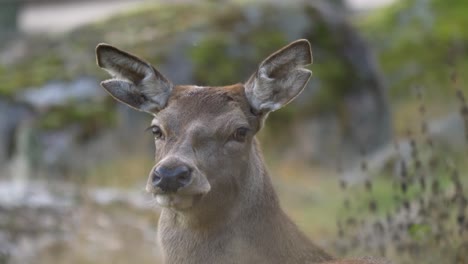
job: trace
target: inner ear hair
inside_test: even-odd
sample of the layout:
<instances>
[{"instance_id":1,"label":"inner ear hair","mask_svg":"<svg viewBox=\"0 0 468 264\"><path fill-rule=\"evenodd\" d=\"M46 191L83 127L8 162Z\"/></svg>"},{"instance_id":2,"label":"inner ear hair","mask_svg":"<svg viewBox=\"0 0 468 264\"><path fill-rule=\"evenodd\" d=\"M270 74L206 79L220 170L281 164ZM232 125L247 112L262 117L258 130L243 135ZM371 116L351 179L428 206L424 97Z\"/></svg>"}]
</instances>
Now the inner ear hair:
<instances>
[{"instance_id":1,"label":"inner ear hair","mask_svg":"<svg viewBox=\"0 0 468 264\"><path fill-rule=\"evenodd\" d=\"M260 66L260 68L264 67L267 71L268 77L272 78L276 78L281 77L285 75L290 71L295 68L302 67L312 64L312 60L313 61L311 48L309 42L306 40L303 39L293 42L274 53L264 60Z\"/></svg>"},{"instance_id":2,"label":"inner ear hair","mask_svg":"<svg viewBox=\"0 0 468 264\"><path fill-rule=\"evenodd\" d=\"M291 43L271 55L260 64L257 70L246 83L245 88L246 95L249 102L256 112L265 113L277 110L287 104L297 96L303 89L311 76L312 72L304 67L312 63L312 54L310 44L307 40L303 39Z\"/></svg>"},{"instance_id":3,"label":"inner ear hair","mask_svg":"<svg viewBox=\"0 0 468 264\"><path fill-rule=\"evenodd\" d=\"M154 74L154 71L151 65L135 56L110 45L106 44L99 44L96 49L97 58L97 62L98 66L102 68L111 74L114 78L128 80L132 82L136 85L138 85L142 82L145 77L151 74Z\"/></svg>"},{"instance_id":4,"label":"inner ear hair","mask_svg":"<svg viewBox=\"0 0 468 264\"><path fill-rule=\"evenodd\" d=\"M165 107L173 88L173 84L147 62L133 55L107 44L99 44L96 48L96 58L98 66L108 72L112 75L112 79L104 81L101 84L115 99L136 109L153 114Z\"/></svg>"}]
</instances>

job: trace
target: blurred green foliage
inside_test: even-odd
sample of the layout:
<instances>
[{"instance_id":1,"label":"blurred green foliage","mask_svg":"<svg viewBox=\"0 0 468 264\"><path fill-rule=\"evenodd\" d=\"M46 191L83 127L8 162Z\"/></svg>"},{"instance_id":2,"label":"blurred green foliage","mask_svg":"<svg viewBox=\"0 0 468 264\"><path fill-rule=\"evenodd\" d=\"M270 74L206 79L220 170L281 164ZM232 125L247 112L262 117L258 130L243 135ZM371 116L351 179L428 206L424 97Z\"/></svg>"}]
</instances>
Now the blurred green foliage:
<instances>
[{"instance_id":1,"label":"blurred green foliage","mask_svg":"<svg viewBox=\"0 0 468 264\"><path fill-rule=\"evenodd\" d=\"M65 63L64 58L60 56L57 52L49 51L49 52L38 55L19 62L11 66L0 65L0 90L0 95L8 97L13 95L21 89L34 88L47 82L58 79L63 80L72 78L65 70Z\"/></svg>"},{"instance_id":2,"label":"blurred green foliage","mask_svg":"<svg viewBox=\"0 0 468 264\"><path fill-rule=\"evenodd\" d=\"M204 82L215 85L217 84L222 85L225 80L235 80L236 74L237 76L236 70L240 68L241 64L240 60L227 59L225 55L227 52L228 39L220 35L202 40L200 44L194 47L190 52L191 58L194 64L195 78Z\"/></svg>"},{"instance_id":3,"label":"blurred green foliage","mask_svg":"<svg viewBox=\"0 0 468 264\"><path fill-rule=\"evenodd\" d=\"M239 54L233 54L229 50L230 43L234 42L229 35L229 32L221 32L209 36L203 40L189 51L190 57L194 65L195 79L205 85L225 85L236 81L245 81L249 74L243 68L244 64L251 65L253 61L257 61L258 64L266 57L273 47L281 47L287 43L286 37L279 31L266 30L266 31L253 32L248 41L254 46L248 48L252 51ZM250 74L254 73L253 68L252 71Z\"/></svg>"},{"instance_id":4,"label":"blurred green foliage","mask_svg":"<svg viewBox=\"0 0 468 264\"><path fill-rule=\"evenodd\" d=\"M95 103L89 102L71 103L65 106L55 107L49 110L39 121L39 127L43 129L50 130L59 129L72 124L79 124L83 135L91 134L95 131L99 130L99 128L103 128L111 126L115 124L116 120L115 111L108 111L111 106L110 99L106 102Z\"/></svg>"},{"instance_id":5,"label":"blurred green foliage","mask_svg":"<svg viewBox=\"0 0 468 264\"><path fill-rule=\"evenodd\" d=\"M424 85L437 99L450 97L453 93L449 81L453 72L458 72L458 80L461 85L468 83L468 76L463 73L468 72L468 62L466 58L468 43L468 3L463 0L430 0L426 1L408 0L406 1L399 1L391 7L376 11L358 24L376 49L382 68L390 83L390 93L392 97L402 100L406 99L411 91L411 87L415 85Z\"/></svg>"}]
</instances>

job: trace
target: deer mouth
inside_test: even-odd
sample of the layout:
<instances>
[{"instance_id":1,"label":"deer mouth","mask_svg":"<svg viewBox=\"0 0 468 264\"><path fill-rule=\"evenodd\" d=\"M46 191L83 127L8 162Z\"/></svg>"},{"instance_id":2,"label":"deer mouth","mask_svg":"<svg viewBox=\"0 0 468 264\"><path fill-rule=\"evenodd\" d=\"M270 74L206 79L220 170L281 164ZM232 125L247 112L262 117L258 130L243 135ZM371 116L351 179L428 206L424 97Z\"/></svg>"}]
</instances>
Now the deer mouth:
<instances>
[{"instance_id":1,"label":"deer mouth","mask_svg":"<svg viewBox=\"0 0 468 264\"><path fill-rule=\"evenodd\" d=\"M191 195L174 193L168 193L156 194L155 192L154 196L157 204L162 207L165 208L169 208L179 210L186 210L192 208L195 204L199 202L203 195L201 194L195 194Z\"/></svg>"}]
</instances>

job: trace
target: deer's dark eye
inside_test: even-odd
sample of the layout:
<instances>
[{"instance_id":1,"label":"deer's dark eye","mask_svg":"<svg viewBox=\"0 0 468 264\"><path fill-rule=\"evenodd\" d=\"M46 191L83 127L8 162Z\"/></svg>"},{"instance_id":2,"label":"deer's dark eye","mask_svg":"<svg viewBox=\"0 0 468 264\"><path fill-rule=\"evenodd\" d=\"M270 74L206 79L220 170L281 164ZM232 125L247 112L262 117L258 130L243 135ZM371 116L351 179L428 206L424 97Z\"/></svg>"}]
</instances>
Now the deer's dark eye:
<instances>
[{"instance_id":1,"label":"deer's dark eye","mask_svg":"<svg viewBox=\"0 0 468 264\"><path fill-rule=\"evenodd\" d=\"M164 139L164 135L160 127L156 125L154 125L149 128L156 139Z\"/></svg>"},{"instance_id":2,"label":"deer's dark eye","mask_svg":"<svg viewBox=\"0 0 468 264\"><path fill-rule=\"evenodd\" d=\"M236 130L232 136L232 139L239 142L243 142L245 141L249 131L250 131L249 128L243 127L237 129Z\"/></svg>"}]
</instances>

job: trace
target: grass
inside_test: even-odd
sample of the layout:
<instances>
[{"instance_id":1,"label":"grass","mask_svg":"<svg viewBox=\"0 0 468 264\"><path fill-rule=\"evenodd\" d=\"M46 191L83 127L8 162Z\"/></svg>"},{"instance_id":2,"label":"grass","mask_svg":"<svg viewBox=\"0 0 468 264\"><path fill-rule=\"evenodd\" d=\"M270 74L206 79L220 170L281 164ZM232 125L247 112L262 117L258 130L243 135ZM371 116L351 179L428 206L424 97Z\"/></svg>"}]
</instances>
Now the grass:
<instances>
[{"instance_id":1,"label":"grass","mask_svg":"<svg viewBox=\"0 0 468 264\"><path fill-rule=\"evenodd\" d=\"M354 214L371 217L383 217L389 212L393 211L401 205L401 200L395 200L395 177L388 172L378 172L379 175L372 180L372 190L368 191L363 184L349 186L344 191L338 184L338 175L332 171L298 164L282 163L272 167L273 179L283 205L286 210L311 237L322 237L322 235L336 235L336 222L329 219L343 218ZM451 171L444 167L435 172L440 182L441 188L447 190L451 189ZM409 186L404 198L413 201L423 193L419 186ZM452 154L460 171L468 170L465 156L460 154ZM369 205L370 200L374 200L378 203L376 212L371 212ZM345 209L344 199L351 199L350 209ZM468 184L468 179L463 178L463 183ZM398 184L397 189L402 188Z\"/></svg>"},{"instance_id":2,"label":"grass","mask_svg":"<svg viewBox=\"0 0 468 264\"><path fill-rule=\"evenodd\" d=\"M468 225L465 220L467 212L467 199L464 193L464 186L468 185L468 180L466 176L468 156L465 151L459 152L448 151L433 140L427 130L422 128L427 121L427 106L433 107L423 98L420 90L414 101L408 104L414 111L403 110L406 124L405 135L409 140L411 153L409 158L397 157L390 166L398 172L385 170L374 173L372 180L368 180L364 186L373 186L371 191L362 191L348 190L348 196L353 197L351 204L357 202L359 205L347 210L347 214L340 216L340 233L347 233L344 239L349 244L341 249L344 255L350 252L368 252L380 255L386 254L399 263L442 263L459 263L458 249L468 242ZM464 91L457 86L459 80L452 77L452 82L456 88L452 94L452 102L458 101L457 106L465 121L465 133L468 128L466 124L468 117L466 113L466 102L464 98ZM371 226L380 228L374 231L374 235L361 236ZM373 208L365 213L365 200L369 203L367 208ZM421 254L422 251L439 250L429 254ZM387 241L376 248L376 241ZM435 112L443 104L437 103ZM360 224L349 225L351 222Z\"/></svg>"},{"instance_id":3,"label":"grass","mask_svg":"<svg viewBox=\"0 0 468 264\"><path fill-rule=\"evenodd\" d=\"M309 167L302 164L280 163L270 169L273 177L273 181L280 198L281 204L287 213L298 225L303 231L313 239L320 240L324 237L328 237L335 233L336 226L335 222L329 219L336 219L336 214L342 203L343 195L339 190L336 180L336 176L330 170Z\"/></svg>"},{"instance_id":4,"label":"grass","mask_svg":"<svg viewBox=\"0 0 468 264\"><path fill-rule=\"evenodd\" d=\"M124 157L120 157L116 160L109 161L102 164L89 170L84 180L86 185L93 186L125 188L135 186L139 189L144 189L147 178L151 169L154 165L154 160L150 155L136 154L129 154Z\"/></svg>"},{"instance_id":5,"label":"grass","mask_svg":"<svg viewBox=\"0 0 468 264\"><path fill-rule=\"evenodd\" d=\"M153 214L137 212L129 213L128 208L122 207L105 208L88 203L84 203L78 211L72 212L73 217L79 224L79 228L75 229L65 240L52 243L35 258L35 263L58 263L81 264L101 264L105 263L124 264L133 262L142 264L149 263L155 264L159 263L160 256L159 251L156 245L156 237L155 233L158 214L154 211Z\"/></svg>"}]
</instances>

